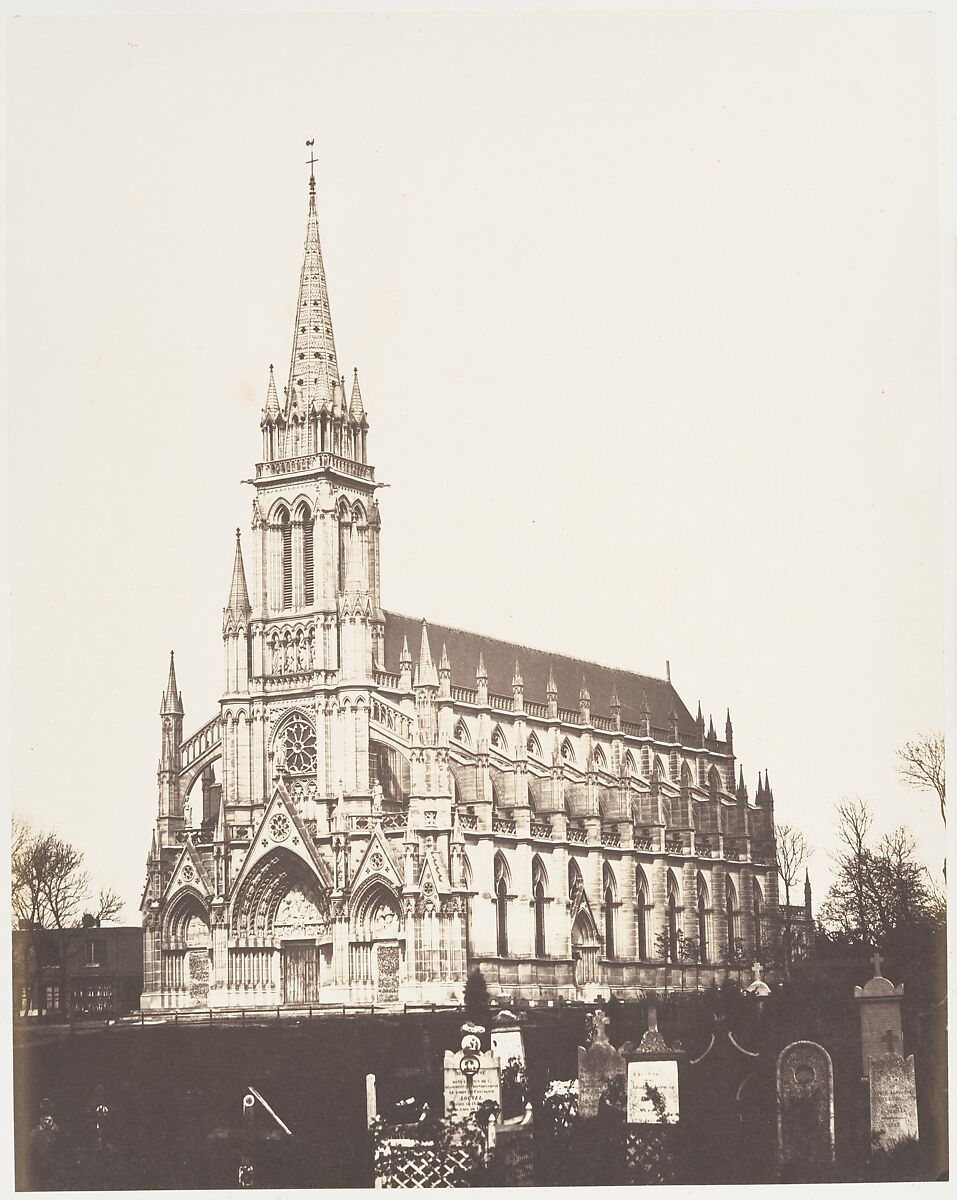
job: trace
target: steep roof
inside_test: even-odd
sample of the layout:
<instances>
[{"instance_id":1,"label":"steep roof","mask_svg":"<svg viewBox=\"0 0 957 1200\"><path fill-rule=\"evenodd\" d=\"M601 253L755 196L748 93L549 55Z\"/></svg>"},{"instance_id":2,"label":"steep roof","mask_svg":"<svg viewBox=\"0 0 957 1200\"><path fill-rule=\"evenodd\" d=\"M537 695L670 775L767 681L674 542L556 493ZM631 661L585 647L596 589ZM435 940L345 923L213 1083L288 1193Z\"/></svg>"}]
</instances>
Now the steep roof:
<instances>
[{"instance_id":1,"label":"steep roof","mask_svg":"<svg viewBox=\"0 0 957 1200\"><path fill-rule=\"evenodd\" d=\"M481 653L487 671L489 692L510 697L516 661L520 666L526 701L545 703L549 671L553 672L557 687L559 708L578 710L583 675L591 698L592 714L612 717L611 695L616 687L623 722L640 723L646 696L652 725L664 729L670 728L672 711L677 710L680 733L693 737L696 729L693 717L669 681L558 654L435 623L428 622L428 634L435 644L445 643L451 667L453 686L475 689L476 671ZM411 641L421 633L422 618L387 612L383 669L397 674L404 637Z\"/></svg>"}]
</instances>

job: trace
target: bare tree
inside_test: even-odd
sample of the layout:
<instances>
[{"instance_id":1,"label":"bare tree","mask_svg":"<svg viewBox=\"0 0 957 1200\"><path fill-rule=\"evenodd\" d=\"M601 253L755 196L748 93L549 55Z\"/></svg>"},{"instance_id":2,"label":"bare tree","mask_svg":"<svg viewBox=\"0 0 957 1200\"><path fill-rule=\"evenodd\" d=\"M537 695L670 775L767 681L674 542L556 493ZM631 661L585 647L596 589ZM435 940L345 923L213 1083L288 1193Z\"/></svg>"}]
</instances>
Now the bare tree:
<instances>
[{"instance_id":1,"label":"bare tree","mask_svg":"<svg viewBox=\"0 0 957 1200\"><path fill-rule=\"evenodd\" d=\"M800 874L809 856L809 846L802 832L788 824L775 824L776 860L778 874L784 887L784 905L781 912L781 920L783 951L783 966L785 978L789 980L793 953L793 914L791 904L791 890L798 885Z\"/></svg>"},{"instance_id":2,"label":"bare tree","mask_svg":"<svg viewBox=\"0 0 957 1200\"><path fill-rule=\"evenodd\" d=\"M945 740L942 732L934 731L907 742L898 751L898 774L907 785L922 790L934 790L938 795L942 820L946 823L945 762Z\"/></svg>"},{"instance_id":3,"label":"bare tree","mask_svg":"<svg viewBox=\"0 0 957 1200\"><path fill-rule=\"evenodd\" d=\"M11 876L13 918L21 933L23 952L22 966L30 994L29 1007L41 1008L37 993L40 974L51 951L55 951L60 970L61 996L67 1009L69 1005L66 984L67 957L71 941L83 926L84 916L90 916L94 924L117 919L123 906L117 893L102 888L95 900L92 896L89 875L83 870L83 854L56 834L34 832L26 821L14 817L12 828Z\"/></svg>"},{"instance_id":4,"label":"bare tree","mask_svg":"<svg viewBox=\"0 0 957 1200\"><path fill-rule=\"evenodd\" d=\"M932 884L926 868L917 860L915 839L905 827L899 827L873 845L871 839L873 820L870 806L859 798L838 805L838 847L833 856L834 880L820 912L825 928L846 938L849 943L886 952L908 952L919 936L940 926L944 918L944 902Z\"/></svg>"}]
</instances>

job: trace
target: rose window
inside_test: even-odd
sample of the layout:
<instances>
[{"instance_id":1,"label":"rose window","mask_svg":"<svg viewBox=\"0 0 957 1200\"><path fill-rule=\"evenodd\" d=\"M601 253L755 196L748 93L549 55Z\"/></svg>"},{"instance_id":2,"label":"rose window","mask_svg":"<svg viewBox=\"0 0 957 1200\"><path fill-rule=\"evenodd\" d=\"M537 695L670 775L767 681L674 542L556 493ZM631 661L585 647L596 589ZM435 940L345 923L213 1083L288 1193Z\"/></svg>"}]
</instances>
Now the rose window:
<instances>
[{"instance_id":1,"label":"rose window","mask_svg":"<svg viewBox=\"0 0 957 1200\"><path fill-rule=\"evenodd\" d=\"M272 817L269 824L269 831L274 841L279 842L283 841L289 836L290 830L290 823L285 813L277 812Z\"/></svg>"},{"instance_id":2,"label":"rose window","mask_svg":"<svg viewBox=\"0 0 957 1200\"><path fill-rule=\"evenodd\" d=\"M294 716L284 727L281 735L284 745L286 769L295 774L315 773L317 756L315 731L307 720L300 716Z\"/></svg>"}]
</instances>

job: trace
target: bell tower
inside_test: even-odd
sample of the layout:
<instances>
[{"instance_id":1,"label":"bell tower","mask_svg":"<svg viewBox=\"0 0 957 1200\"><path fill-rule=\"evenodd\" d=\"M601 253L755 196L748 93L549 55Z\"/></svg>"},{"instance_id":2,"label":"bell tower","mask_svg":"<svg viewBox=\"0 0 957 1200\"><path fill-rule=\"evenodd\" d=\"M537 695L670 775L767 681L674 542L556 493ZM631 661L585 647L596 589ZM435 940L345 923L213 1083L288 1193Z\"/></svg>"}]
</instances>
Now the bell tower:
<instances>
[{"instance_id":1,"label":"bell tower","mask_svg":"<svg viewBox=\"0 0 957 1200\"><path fill-rule=\"evenodd\" d=\"M227 613L227 690L221 702L224 741L223 792L227 806L249 810L231 819L253 819L274 788L275 737L284 711L296 704L315 718L317 757L314 793L320 798L338 796L341 784L351 794L368 792L367 729L350 729L358 720L350 717L349 753L341 751L342 737L322 724L343 720L343 687L369 689L376 664L382 661L384 621L379 594L379 516L374 469L368 462L368 420L356 368L349 383L340 375L319 233L313 156L310 166L306 231L288 376L281 399L271 364L261 422L262 458L255 468L251 552L251 589L247 595L238 541Z\"/></svg>"}]
</instances>

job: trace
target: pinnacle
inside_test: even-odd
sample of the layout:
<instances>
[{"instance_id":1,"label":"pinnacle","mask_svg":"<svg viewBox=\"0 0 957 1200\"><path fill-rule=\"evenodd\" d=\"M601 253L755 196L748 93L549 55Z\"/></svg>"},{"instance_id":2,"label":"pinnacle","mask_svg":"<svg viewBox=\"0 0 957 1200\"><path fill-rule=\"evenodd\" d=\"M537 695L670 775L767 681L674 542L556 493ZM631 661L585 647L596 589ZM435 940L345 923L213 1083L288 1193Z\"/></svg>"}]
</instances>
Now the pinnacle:
<instances>
[{"instance_id":1,"label":"pinnacle","mask_svg":"<svg viewBox=\"0 0 957 1200\"><path fill-rule=\"evenodd\" d=\"M419 659L417 673L417 683L421 686L437 685L438 681L429 643L426 620L422 620L422 627Z\"/></svg>"},{"instance_id":2,"label":"pinnacle","mask_svg":"<svg viewBox=\"0 0 957 1200\"><path fill-rule=\"evenodd\" d=\"M183 715L182 697L177 688L174 661L174 653L171 649L169 672L166 690L163 696L161 707L161 715Z\"/></svg>"},{"instance_id":3,"label":"pinnacle","mask_svg":"<svg viewBox=\"0 0 957 1200\"><path fill-rule=\"evenodd\" d=\"M448 656L446 644L443 642L439 667L439 671L445 673L451 673L451 668Z\"/></svg>"},{"instance_id":4,"label":"pinnacle","mask_svg":"<svg viewBox=\"0 0 957 1200\"><path fill-rule=\"evenodd\" d=\"M267 396L265 410L265 416L269 418L274 418L279 415L280 411L274 373L274 366L270 363L269 370L269 379L267 389Z\"/></svg>"},{"instance_id":5,"label":"pinnacle","mask_svg":"<svg viewBox=\"0 0 957 1200\"><path fill-rule=\"evenodd\" d=\"M354 374L350 404L350 417L357 423L361 422L365 412L362 399L359 385L357 368L354 368Z\"/></svg>"},{"instance_id":6,"label":"pinnacle","mask_svg":"<svg viewBox=\"0 0 957 1200\"><path fill-rule=\"evenodd\" d=\"M476 673L476 680L487 680L487 671L484 662L484 658L481 650L480 649L478 665Z\"/></svg>"},{"instance_id":7,"label":"pinnacle","mask_svg":"<svg viewBox=\"0 0 957 1200\"><path fill-rule=\"evenodd\" d=\"M409 649L407 637L403 635L403 643L400 658L400 668L403 664L407 664L411 666L412 662L410 650Z\"/></svg>"},{"instance_id":8,"label":"pinnacle","mask_svg":"<svg viewBox=\"0 0 957 1200\"><path fill-rule=\"evenodd\" d=\"M251 612L241 547L241 537L239 528L236 528L236 543L232 576L229 595L226 608L227 612L234 616L248 617Z\"/></svg>"},{"instance_id":9,"label":"pinnacle","mask_svg":"<svg viewBox=\"0 0 957 1200\"><path fill-rule=\"evenodd\" d=\"M523 680L518 660L516 660L512 683L513 688L523 686Z\"/></svg>"},{"instance_id":10,"label":"pinnacle","mask_svg":"<svg viewBox=\"0 0 957 1200\"><path fill-rule=\"evenodd\" d=\"M558 688L555 680L553 663L552 665L550 662L548 679L546 687L547 694L557 696Z\"/></svg>"}]
</instances>

